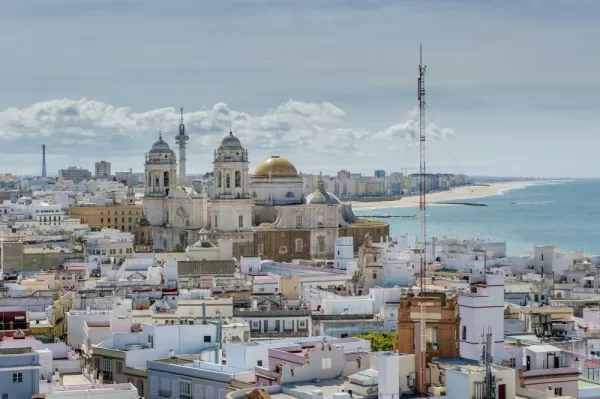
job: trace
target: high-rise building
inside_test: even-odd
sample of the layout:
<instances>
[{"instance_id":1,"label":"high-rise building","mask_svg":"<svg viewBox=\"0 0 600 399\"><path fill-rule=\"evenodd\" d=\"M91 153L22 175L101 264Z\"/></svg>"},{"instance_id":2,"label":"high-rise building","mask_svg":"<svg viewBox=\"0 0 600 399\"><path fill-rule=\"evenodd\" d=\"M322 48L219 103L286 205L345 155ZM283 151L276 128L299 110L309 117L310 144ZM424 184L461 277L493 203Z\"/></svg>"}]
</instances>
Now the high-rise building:
<instances>
[{"instance_id":1,"label":"high-rise building","mask_svg":"<svg viewBox=\"0 0 600 399\"><path fill-rule=\"evenodd\" d=\"M60 180L72 180L75 184L85 180L90 180L92 176L90 171L86 169L80 168L75 167L77 166L70 166L66 169L60 169L58 172L58 176Z\"/></svg>"},{"instance_id":2,"label":"high-rise building","mask_svg":"<svg viewBox=\"0 0 600 399\"><path fill-rule=\"evenodd\" d=\"M345 179L349 179L351 177L351 173L348 171L343 169L343 170L338 171L337 176L339 180Z\"/></svg>"},{"instance_id":3,"label":"high-rise building","mask_svg":"<svg viewBox=\"0 0 600 399\"><path fill-rule=\"evenodd\" d=\"M375 178L385 178L386 174L385 170L375 170L374 175Z\"/></svg>"},{"instance_id":4,"label":"high-rise building","mask_svg":"<svg viewBox=\"0 0 600 399\"><path fill-rule=\"evenodd\" d=\"M111 163L103 160L95 163L95 177L98 178L107 178L111 176Z\"/></svg>"}]
</instances>

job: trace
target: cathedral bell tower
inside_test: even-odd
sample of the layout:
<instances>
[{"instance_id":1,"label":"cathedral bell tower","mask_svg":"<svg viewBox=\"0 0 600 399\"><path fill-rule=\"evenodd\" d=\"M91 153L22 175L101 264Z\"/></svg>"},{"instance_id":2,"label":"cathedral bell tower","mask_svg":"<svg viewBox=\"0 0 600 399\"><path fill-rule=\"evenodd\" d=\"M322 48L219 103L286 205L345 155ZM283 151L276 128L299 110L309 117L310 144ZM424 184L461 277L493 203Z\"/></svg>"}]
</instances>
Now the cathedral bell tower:
<instances>
[{"instance_id":1,"label":"cathedral bell tower","mask_svg":"<svg viewBox=\"0 0 600 399\"><path fill-rule=\"evenodd\" d=\"M216 230L227 231L238 231L251 230L252 201L249 191L249 170L248 152L242 146L238 138L230 131L214 154L214 178L211 227Z\"/></svg>"},{"instance_id":2,"label":"cathedral bell tower","mask_svg":"<svg viewBox=\"0 0 600 399\"><path fill-rule=\"evenodd\" d=\"M145 214L148 221L152 226L160 226L169 223L169 216L167 211L165 211L165 202L176 187L177 181L177 162L175 153L171 150L168 144L159 135L159 139L155 142L150 150L146 155L144 180L145 184L145 189L143 205Z\"/></svg>"},{"instance_id":3,"label":"cathedral bell tower","mask_svg":"<svg viewBox=\"0 0 600 399\"><path fill-rule=\"evenodd\" d=\"M145 170L145 197L168 197L176 186L177 180L177 165L175 153L170 148L168 144L163 140L160 134L159 139L154 143L151 149L146 155Z\"/></svg>"}]
</instances>

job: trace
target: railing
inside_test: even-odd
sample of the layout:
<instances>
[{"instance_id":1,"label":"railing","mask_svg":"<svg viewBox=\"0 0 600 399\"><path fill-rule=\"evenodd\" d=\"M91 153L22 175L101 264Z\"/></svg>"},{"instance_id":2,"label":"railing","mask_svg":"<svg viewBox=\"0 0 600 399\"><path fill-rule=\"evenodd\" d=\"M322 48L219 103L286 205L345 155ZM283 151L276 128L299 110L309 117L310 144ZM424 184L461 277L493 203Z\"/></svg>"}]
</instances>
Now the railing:
<instances>
[{"instance_id":1,"label":"railing","mask_svg":"<svg viewBox=\"0 0 600 399\"><path fill-rule=\"evenodd\" d=\"M312 319L317 320L356 320L371 319L375 319L375 316L372 314L352 314L334 315L312 314Z\"/></svg>"}]
</instances>

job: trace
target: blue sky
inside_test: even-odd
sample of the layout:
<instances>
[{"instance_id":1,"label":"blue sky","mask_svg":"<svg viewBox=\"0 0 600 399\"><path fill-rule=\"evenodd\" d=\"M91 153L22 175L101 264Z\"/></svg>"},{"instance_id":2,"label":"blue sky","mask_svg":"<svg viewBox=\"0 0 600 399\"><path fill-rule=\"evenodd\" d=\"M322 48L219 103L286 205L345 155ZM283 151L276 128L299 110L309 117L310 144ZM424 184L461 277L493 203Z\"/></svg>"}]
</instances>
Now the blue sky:
<instances>
[{"instance_id":1,"label":"blue sky","mask_svg":"<svg viewBox=\"0 0 600 399\"><path fill-rule=\"evenodd\" d=\"M419 42L423 43L427 68L428 123L434 123L428 149L428 169L433 172L454 172L485 175L598 177L600 138L597 133L600 86L600 54L596 51L600 38L600 3L596 1L353 1L221 0L217 1L99 0L7 1L0 3L0 128L0 171L39 174L41 143L48 144L48 169L52 171L71 165L89 167L102 158L113 162L113 170L142 169L143 156L161 130L167 139L177 133L178 108L184 106L190 140L188 172L199 173L211 169L212 152L231 124L256 163L273 153L287 157L306 173L333 173L342 168L367 174L381 168L391 171L418 168L414 115Z\"/></svg>"}]
</instances>

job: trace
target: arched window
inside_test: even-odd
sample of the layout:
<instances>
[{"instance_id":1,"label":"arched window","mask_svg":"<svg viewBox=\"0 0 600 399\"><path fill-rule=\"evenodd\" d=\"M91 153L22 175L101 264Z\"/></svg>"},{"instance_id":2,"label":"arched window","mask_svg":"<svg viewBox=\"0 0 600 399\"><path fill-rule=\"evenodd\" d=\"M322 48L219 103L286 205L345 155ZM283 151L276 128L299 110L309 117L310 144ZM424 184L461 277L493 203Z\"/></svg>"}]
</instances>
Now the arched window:
<instances>
[{"instance_id":1,"label":"arched window","mask_svg":"<svg viewBox=\"0 0 600 399\"><path fill-rule=\"evenodd\" d=\"M218 171L217 174L217 184L219 188L222 187L222 176L221 171Z\"/></svg>"},{"instance_id":2,"label":"arched window","mask_svg":"<svg viewBox=\"0 0 600 399\"><path fill-rule=\"evenodd\" d=\"M294 196L293 192L290 191L286 193L286 198L293 199L294 197Z\"/></svg>"},{"instance_id":3,"label":"arched window","mask_svg":"<svg viewBox=\"0 0 600 399\"><path fill-rule=\"evenodd\" d=\"M164 185L165 187L169 187L169 172L165 171L163 176L164 180L162 181L164 181Z\"/></svg>"},{"instance_id":4,"label":"arched window","mask_svg":"<svg viewBox=\"0 0 600 399\"><path fill-rule=\"evenodd\" d=\"M318 252L320 253L324 253L325 251L325 238L324 236L320 236L316 238L318 239L317 240Z\"/></svg>"},{"instance_id":5,"label":"arched window","mask_svg":"<svg viewBox=\"0 0 600 399\"><path fill-rule=\"evenodd\" d=\"M153 187L160 187L160 185L159 178L158 173L155 178L155 186Z\"/></svg>"},{"instance_id":6,"label":"arched window","mask_svg":"<svg viewBox=\"0 0 600 399\"><path fill-rule=\"evenodd\" d=\"M296 239L295 242L295 252L302 252L303 250L303 244L302 239Z\"/></svg>"},{"instance_id":7,"label":"arched window","mask_svg":"<svg viewBox=\"0 0 600 399\"><path fill-rule=\"evenodd\" d=\"M230 188L230 175L228 174L226 174L226 181L225 186L226 188Z\"/></svg>"},{"instance_id":8,"label":"arched window","mask_svg":"<svg viewBox=\"0 0 600 399\"><path fill-rule=\"evenodd\" d=\"M151 188L152 182L151 172L148 172L147 175L147 186Z\"/></svg>"},{"instance_id":9,"label":"arched window","mask_svg":"<svg viewBox=\"0 0 600 399\"><path fill-rule=\"evenodd\" d=\"M236 171L235 174L235 187L241 187L241 175L240 171Z\"/></svg>"}]
</instances>

